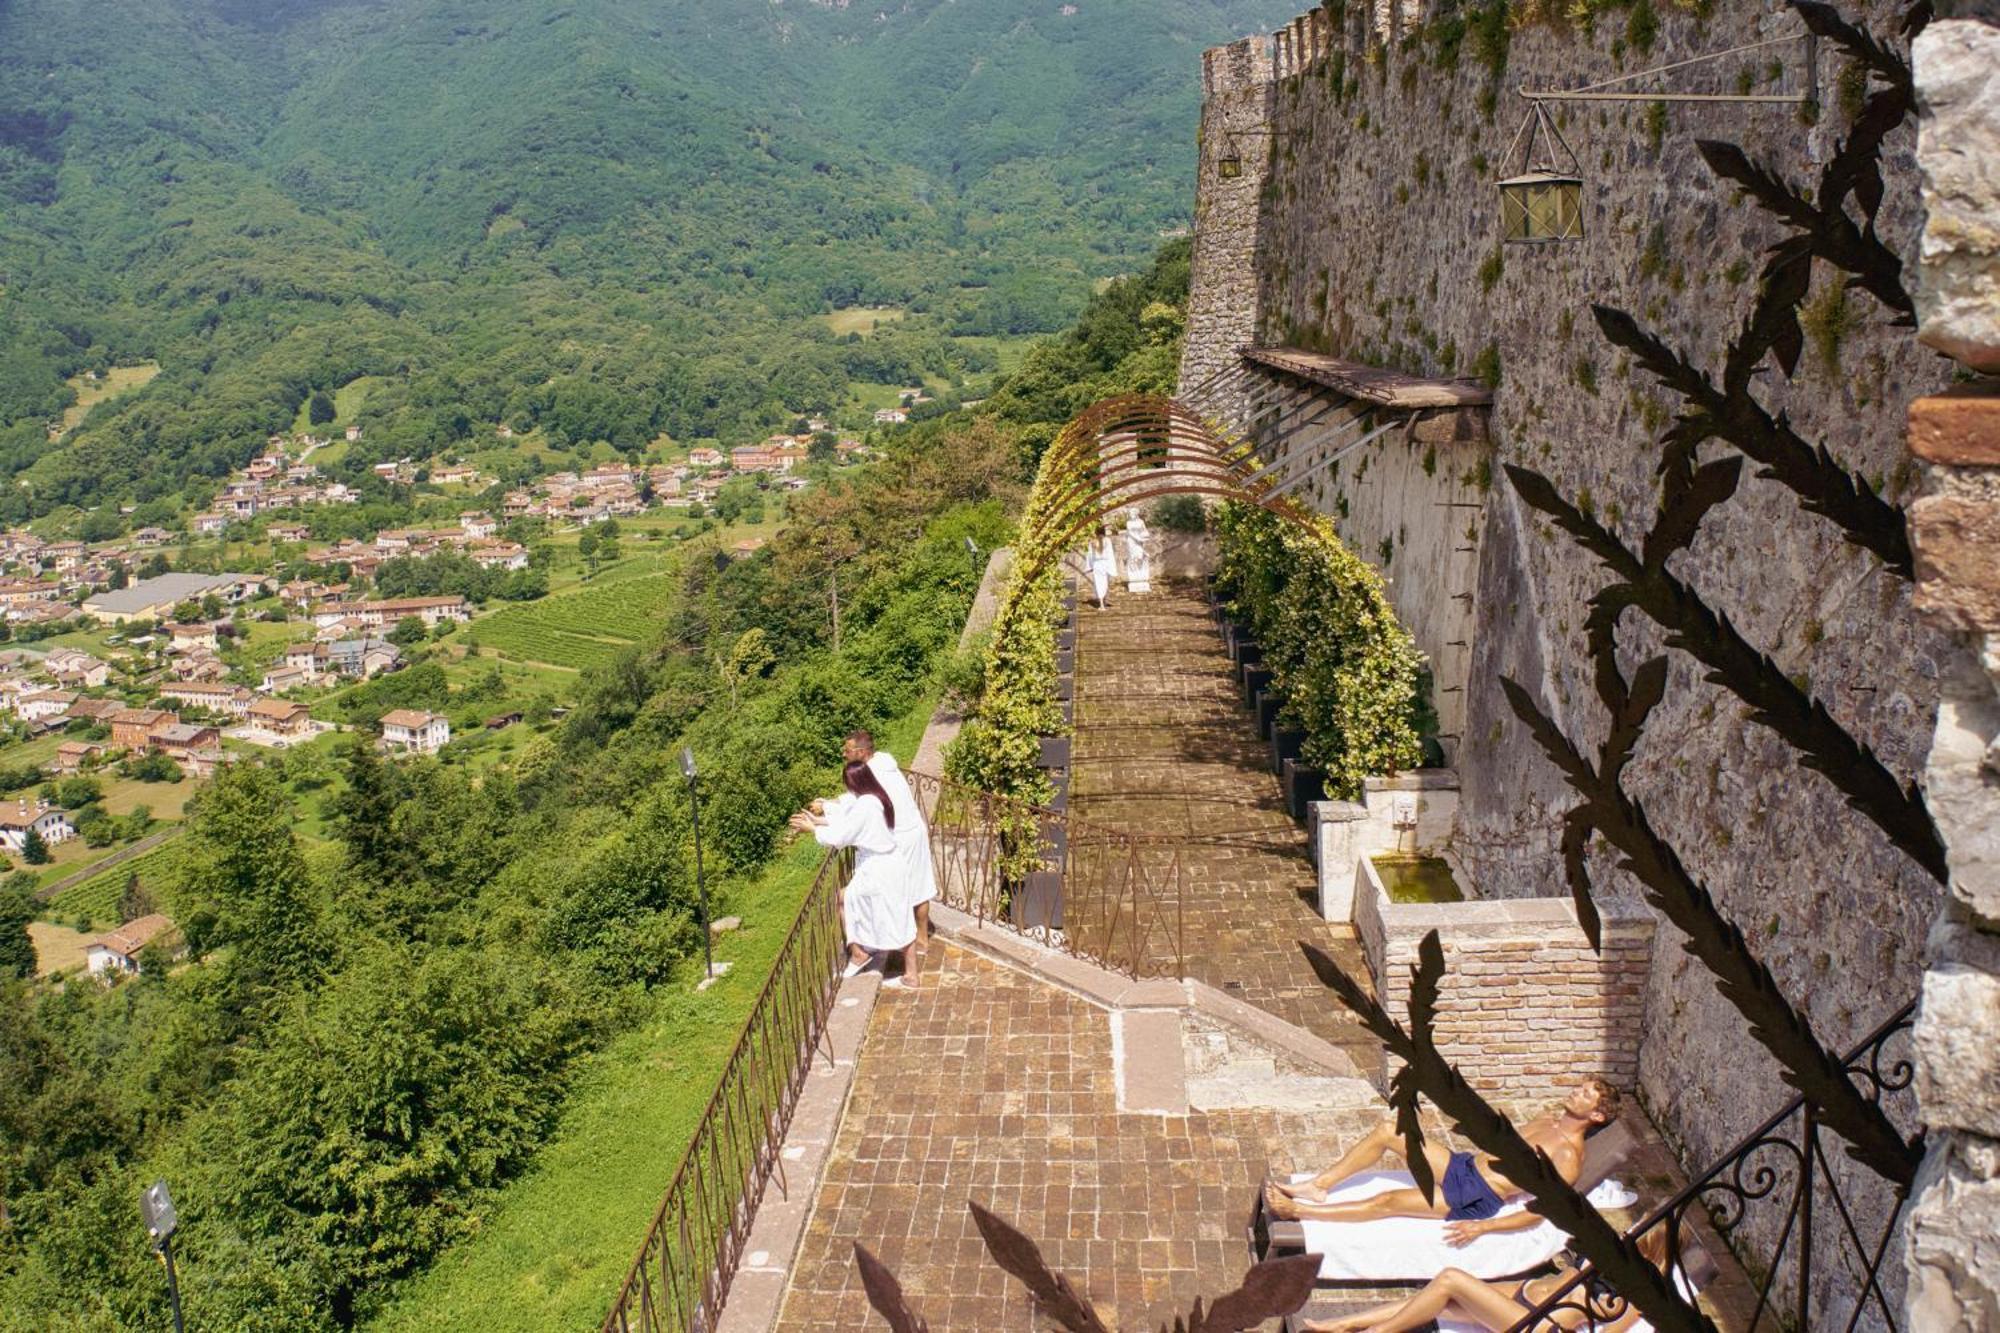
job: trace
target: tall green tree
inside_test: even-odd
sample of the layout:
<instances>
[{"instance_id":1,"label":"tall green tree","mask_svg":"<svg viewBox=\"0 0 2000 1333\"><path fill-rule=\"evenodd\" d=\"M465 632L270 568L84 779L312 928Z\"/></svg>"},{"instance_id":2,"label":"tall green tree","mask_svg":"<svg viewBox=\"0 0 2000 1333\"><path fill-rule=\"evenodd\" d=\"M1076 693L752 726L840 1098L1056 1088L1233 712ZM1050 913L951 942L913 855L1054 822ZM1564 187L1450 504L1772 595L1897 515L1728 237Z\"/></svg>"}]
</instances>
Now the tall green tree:
<instances>
[{"instance_id":1,"label":"tall green tree","mask_svg":"<svg viewBox=\"0 0 2000 1333\"><path fill-rule=\"evenodd\" d=\"M37 961L36 952L27 928L35 918L36 904L30 887L15 882L16 876L9 876L6 882L0 882L0 980L30 976L35 972Z\"/></svg>"},{"instance_id":2,"label":"tall green tree","mask_svg":"<svg viewBox=\"0 0 2000 1333\"><path fill-rule=\"evenodd\" d=\"M226 765L192 803L175 902L192 941L230 949L229 974L238 985L258 993L307 982L320 976L333 951L322 927L320 906L302 852L293 833L285 791L270 770L256 763Z\"/></svg>"},{"instance_id":3,"label":"tall green tree","mask_svg":"<svg viewBox=\"0 0 2000 1333\"><path fill-rule=\"evenodd\" d=\"M309 424L320 425L333 421L337 415L335 405L331 397L323 391L315 391L309 400L308 413Z\"/></svg>"}]
</instances>

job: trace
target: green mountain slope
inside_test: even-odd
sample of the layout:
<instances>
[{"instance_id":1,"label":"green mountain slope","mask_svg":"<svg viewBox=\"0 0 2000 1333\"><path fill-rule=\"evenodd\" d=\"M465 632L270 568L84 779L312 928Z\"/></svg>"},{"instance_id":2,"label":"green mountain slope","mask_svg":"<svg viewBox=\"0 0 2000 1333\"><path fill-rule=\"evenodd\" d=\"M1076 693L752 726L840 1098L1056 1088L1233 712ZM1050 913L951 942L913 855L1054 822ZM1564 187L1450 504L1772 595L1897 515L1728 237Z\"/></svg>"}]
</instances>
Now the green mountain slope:
<instances>
[{"instance_id":1,"label":"green mountain slope","mask_svg":"<svg viewBox=\"0 0 2000 1333\"><path fill-rule=\"evenodd\" d=\"M870 7L804 0L126 0L114 12L76 0L0 0L0 520L119 500L194 503L314 391L369 374L389 383L369 398L369 458L444 448L501 417L631 449L656 435L738 437L843 400L851 380L920 379L969 355L947 335L1038 332L1069 319L1090 280L1133 268L1188 207L1201 47L1281 21L1297 0L912 0ZM44 425L70 401L65 375L144 357L161 361L162 375L52 444ZM863 353L810 318L849 304L899 304L923 316Z\"/></svg>"}]
</instances>

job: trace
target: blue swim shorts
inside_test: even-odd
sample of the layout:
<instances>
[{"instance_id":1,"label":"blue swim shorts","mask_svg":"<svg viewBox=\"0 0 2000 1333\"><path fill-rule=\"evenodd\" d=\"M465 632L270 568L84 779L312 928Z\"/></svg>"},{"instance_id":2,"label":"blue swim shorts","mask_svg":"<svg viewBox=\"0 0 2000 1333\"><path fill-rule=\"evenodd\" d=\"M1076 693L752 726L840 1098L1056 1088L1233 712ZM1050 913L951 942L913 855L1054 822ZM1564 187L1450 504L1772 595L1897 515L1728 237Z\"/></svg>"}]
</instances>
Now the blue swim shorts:
<instances>
[{"instance_id":1,"label":"blue swim shorts","mask_svg":"<svg viewBox=\"0 0 2000 1333\"><path fill-rule=\"evenodd\" d=\"M1476 1167L1471 1152L1458 1152L1451 1155L1442 1183L1443 1195L1448 1207L1447 1220L1484 1220L1495 1216L1502 1207L1502 1201Z\"/></svg>"}]
</instances>

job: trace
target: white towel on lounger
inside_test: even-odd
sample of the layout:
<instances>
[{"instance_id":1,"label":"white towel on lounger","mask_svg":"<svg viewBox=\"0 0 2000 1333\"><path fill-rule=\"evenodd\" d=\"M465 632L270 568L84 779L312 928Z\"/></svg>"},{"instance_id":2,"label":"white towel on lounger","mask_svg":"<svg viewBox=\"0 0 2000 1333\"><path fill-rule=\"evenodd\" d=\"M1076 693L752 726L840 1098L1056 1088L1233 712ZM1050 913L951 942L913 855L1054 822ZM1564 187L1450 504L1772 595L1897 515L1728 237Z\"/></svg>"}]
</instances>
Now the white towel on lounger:
<instances>
[{"instance_id":1,"label":"white towel on lounger","mask_svg":"<svg viewBox=\"0 0 2000 1333\"><path fill-rule=\"evenodd\" d=\"M1458 1267L1482 1279L1496 1280L1528 1272L1554 1258L1567 1244L1567 1234L1547 1220L1529 1229L1484 1234L1465 1246L1451 1246L1444 1241L1444 1218L1387 1218L1357 1223L1303 1221L1305 1251L1322 1255L1320 1278L1324 1281L1406 1281L1423 1284L1448 1267ZM1348 1202L1393 1189L1413 1187L1413 1179L1407 1172L1367 1172L1347 1180L1329 1195L1329 1202ZM1502 1207L1500 1216L1522 1212L1523 1204L1511 1203ZM1310 1174L1294 1176L1294 1181L1310 1180Z\"/></svg>"},{"instance_id":2,"label":"white towel on lounger","mask_svg":"<svg viewBox=\"0 0 2000 1333\"><path fill-rule=\"evenodd\" d=\"M1491 1333L1487 1326L1478 1322L1445 1317L1436 1321L1438 1333ZM1697 1300L1698 1292L1679 1267L1674 1270L1674 1280L1681 1295L1692 1304ZM1654 1327L1646 1320L1641 1318L1634 1321L1623 1333L1654 1333ZM1455 1307L1447 1307L1448 1314Z\"/></svg>"}]
</instances>

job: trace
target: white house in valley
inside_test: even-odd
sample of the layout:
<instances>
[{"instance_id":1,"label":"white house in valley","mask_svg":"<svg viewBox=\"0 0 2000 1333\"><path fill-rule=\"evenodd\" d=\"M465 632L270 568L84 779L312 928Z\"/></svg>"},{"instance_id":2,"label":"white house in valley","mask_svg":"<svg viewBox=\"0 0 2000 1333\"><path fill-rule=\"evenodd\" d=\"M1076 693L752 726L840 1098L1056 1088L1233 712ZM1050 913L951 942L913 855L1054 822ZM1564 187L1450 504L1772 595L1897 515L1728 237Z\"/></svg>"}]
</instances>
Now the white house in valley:
<instances>
[{"instance_id":1,"label":"white house in valley","mask_svg":"<svg viewBox=\"0 0 2000 1333\"><path fill-rule=\"evenodd\" d=\"M386 714L381 718L383 748L423 754L434 754L451 740L450 722L440 715L418 710L399 709Z\"/></svg>"},{"instance_id":2,"label":"white house in valley","mask_svg":"<svg viewBox=\"0 0 2000 1333\"><path fill-rule=\"evenodd\" d=\"M157 941L172 952L178 952L179 942L174 922L163 914L154 913L128 922L90 942L86 947L86 967L89 974L96 976L111 974L136 974L140 969L140 955L145 948Z\"/></svg>"},{"instance_id":3,"label":"white house in valley","mask_svg":"<svg viewBox=\"0 0 2000 1333\"><path fill-rule=\"evenodd\" d=\"M66 811L44 802L32 804L23 800L11 807L0 807L0 843L10 854L21 855L30 829L40 834L44 843L52 846L75 836L76 831Z\"/></svg>"}]
</instances>

